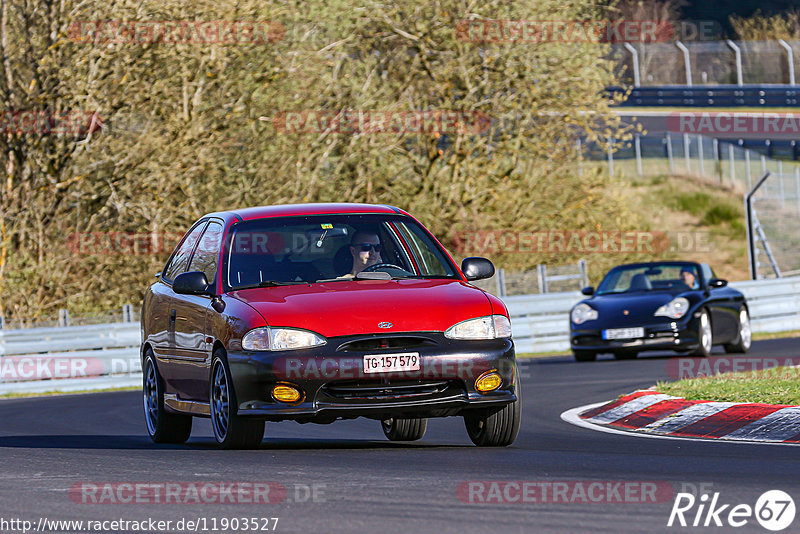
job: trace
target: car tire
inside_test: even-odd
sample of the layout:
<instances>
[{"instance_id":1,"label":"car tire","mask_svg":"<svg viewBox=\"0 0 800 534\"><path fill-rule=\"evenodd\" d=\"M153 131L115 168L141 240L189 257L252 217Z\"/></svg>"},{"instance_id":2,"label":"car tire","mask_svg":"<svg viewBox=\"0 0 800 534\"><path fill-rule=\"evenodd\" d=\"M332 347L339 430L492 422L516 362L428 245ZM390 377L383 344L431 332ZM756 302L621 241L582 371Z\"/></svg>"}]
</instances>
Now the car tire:
<instances>
[{"instance_id":1,"label":"car tire","mask_svg":"<svg viewBox=\"0 0 800 534\"><path fill-rule=\"evenodd\" d=\"M752 335L749 312L746 306L743 306L739 312L739 330L737 339L734 343L724 345L724 348L727 353L745 353L749 351L752 339Z\"/></svg>"},{"instance_id":2,"label":"car tire","mask_svg":"<svg viewBox=\"0 0 800 534\"><path fill-rule=\"evenodd\" d=\"M464 420L468 435L475 445L483 447L501 447L511 445L515 440L519 431L522 407L522 394L517 370L515 368L515 393L518 399L502 407L469 411L464 414Z\"/></svg>"},{"instance_id":3,"label":"car tire","mask_svg":"<svg viewBox=\"0 0 800 534\"><path fill-rule=\"evenodd\" d=\"M151 440L156 443L173 443L177 444L186 442L190 436L192 425L192 416L166 412L164 404L164 391L163 382L158 372L153 351L149 347L145 352L143 367L143 401L146 426Z\"/></svg>"},{"instance_id":4,"label":"car tire","mask_svg":"<svg viewBox=\"0 0 800 534\"><path fill-rule=\"evenodd\" d=\"M390 418L381 421L381 425L384 433L387 438L392 441L415 441L420 439L424 436L427 429L428 418Z\"/></svg>"},{"instance_id":5,"label":"car tire","mask_svg":"<svg viewBox=\"0 0 800 534\"><path fill-rule=\"evenodd\" d=\"M620 360L627 360L636 359L639 353L635 351L618 351L613 353L615 359Z\"/></svg>"},{"instance_id":6,"label":"car tire","mask_svg":"<svg viewBox=\"0 0 800 534\"><path fill-rule=\"evenodd\" d=\"M585 350L573 350L573 354L576 361L581 362L588 362L596 360L597 353L593 351Z\"/></svg>"},{"instance_id":7,"label":"car tire","mask_svg":"<svg viewBox=\"0 0 800 534\"><path fill-rule=\"evenodd\" d=\"M211 369L210 392L210 415L215 438L220 448L225 449L253 449L258 447L263 439L265 424L263 419L243 417L238 415L238 407L229 369L224 351L219 348L214 354Z\"/></svg>"},{"instance_id":8,"label":"car tire","mask_svg":"<svg viewBox=\"0 0 800 534\"><path fill-rule=\"evenodd\" d=\"M713 337L711 321L708 311L704 309L698 319L698 340L700 345L690 353L691 356L702 357L708 357L711 355L711 351L713 344Z\"/></svg>"}]
</instances>

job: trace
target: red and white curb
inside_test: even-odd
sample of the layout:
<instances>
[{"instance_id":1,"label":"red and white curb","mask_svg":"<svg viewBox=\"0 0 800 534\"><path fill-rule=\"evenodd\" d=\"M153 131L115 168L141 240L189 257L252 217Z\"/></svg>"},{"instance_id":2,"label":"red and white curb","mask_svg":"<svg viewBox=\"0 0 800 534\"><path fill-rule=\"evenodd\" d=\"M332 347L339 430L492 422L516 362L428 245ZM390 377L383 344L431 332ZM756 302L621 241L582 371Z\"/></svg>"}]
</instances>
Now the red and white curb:
<instances>
[{"instance_id":1,"label":"red and white curb","mask_svg":"<svg viewBox=\"0 0 800 534\"><path fill-rule=\"evenodd\" d=\"M580 407L565 412L560 416L563 420L580 426L608 432L639 436L679 439L724 440L791 445L800 445L800 406L702 401L694 401L663 394L650 390L640 390L613 401Z\"/></svg>"}]
</instances>

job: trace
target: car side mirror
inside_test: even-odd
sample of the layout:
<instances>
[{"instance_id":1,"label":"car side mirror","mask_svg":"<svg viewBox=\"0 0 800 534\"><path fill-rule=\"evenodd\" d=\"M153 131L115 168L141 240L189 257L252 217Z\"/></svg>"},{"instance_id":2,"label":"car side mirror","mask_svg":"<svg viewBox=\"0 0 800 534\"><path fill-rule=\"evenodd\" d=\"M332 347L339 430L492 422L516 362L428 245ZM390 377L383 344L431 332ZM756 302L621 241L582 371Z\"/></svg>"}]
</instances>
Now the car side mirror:
<instances>
[{"instance_id":1,"label":"car side mirror","mask_svg":"<svg viewBox=\"0 0 800 534\"><path fill-rule=\"evenodd\" d=\"M479 257L466 257L462 262L461 269L467 280L471 281L491 278L495 273L495 268L491 261L485 258Z\"/></svg>"},{"instance_id":2,"label":"car side mirror","mask_svg":"<svg viewBox=\"0 0 800 534\"><path fill-rule=\"evenodd\" d=\"M208 286L209 286L205 273L198 271L180 273L175 279L173 283L173 291L178 294L195 295L210 295Z\"/></svg>"},{"instance_id":3,"label":"car side mirror","mask_svg":"<svg viewBox=\"0 0 800 534\"><path fill-rule=\"evenodd\" d=\"M709 287L716 288L724 287L728 285L728 281L723 279L714 278L709 281Z\"/></svg>"},{"instance_id":4,"label":"car side mirror","mask_svg":"<svg viewBox=\"0 0 800 534\"><path fill-rule=\"evenodd\" d=\"M595 287L589 286L582 289L581 288L581 293L586 296L592 296L595 292L594 288Z\"/></svg>"}]
</instances>

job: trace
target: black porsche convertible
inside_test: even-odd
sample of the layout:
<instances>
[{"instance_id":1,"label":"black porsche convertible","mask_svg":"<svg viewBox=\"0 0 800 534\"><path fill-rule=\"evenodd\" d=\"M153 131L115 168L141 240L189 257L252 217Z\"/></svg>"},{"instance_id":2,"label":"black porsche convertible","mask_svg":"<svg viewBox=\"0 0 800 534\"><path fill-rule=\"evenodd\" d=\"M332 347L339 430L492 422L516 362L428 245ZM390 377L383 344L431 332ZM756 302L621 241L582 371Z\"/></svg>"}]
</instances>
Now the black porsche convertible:
<instances>
[{"instance_id":1,"label":"black porsche convertible","mask_svg":"<svg viewBox=\"0 0 800 534\"><path fill-rule=\"evenodd\" d=\"M746 301L742 293L728 286L727 281L716 277L712 269L705 263L671 261L619 265L610 270L596 289L587 286L581 292L589 297L574 306L570 314L570 332L571 348L577 361L594 361L598 353L611 353L618 359L634 359L639 352L651 350L671 350L699 356L709 356L714 345L722 345L727 353L743 353L749 350L751 342L750 318Z\"/></svg>"}]
</instances>

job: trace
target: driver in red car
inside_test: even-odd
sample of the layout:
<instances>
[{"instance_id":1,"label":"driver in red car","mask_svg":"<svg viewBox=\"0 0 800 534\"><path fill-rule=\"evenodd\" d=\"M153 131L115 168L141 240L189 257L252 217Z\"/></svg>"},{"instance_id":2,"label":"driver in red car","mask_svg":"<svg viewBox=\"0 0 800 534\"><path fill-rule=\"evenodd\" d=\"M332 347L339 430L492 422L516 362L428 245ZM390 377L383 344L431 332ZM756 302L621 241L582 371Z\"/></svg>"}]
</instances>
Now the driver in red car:
<instances>
[{"instance_id":1,"label":"driver in red car","mask_svg":"<svg viewBox=\"0 0 800 534\"><path fill-rule=\"evenodd\" d=\"M378 235L372 232L364 231L357 231L353 236L351 241L350 250L353 260L353 266L351 272L343 276L346 277L354 277L359 273L368 267L382 262L380 253L382 247Z\"/></svg>"}]
</instances>

